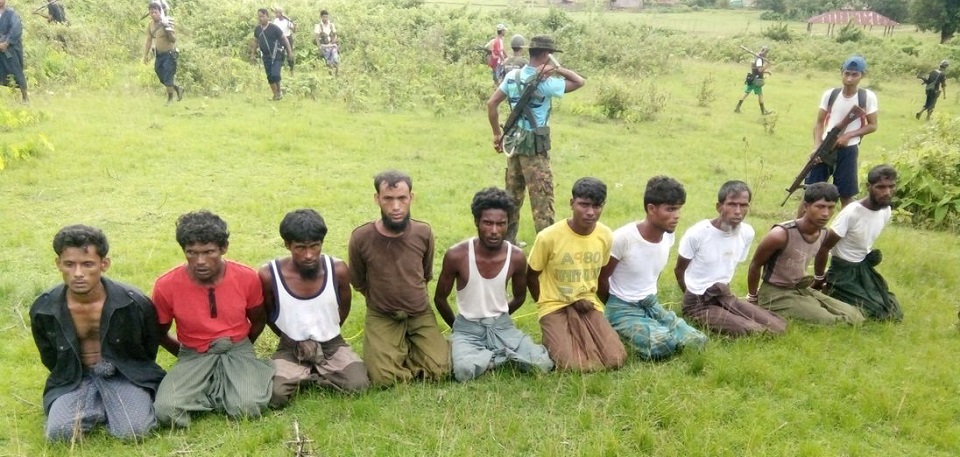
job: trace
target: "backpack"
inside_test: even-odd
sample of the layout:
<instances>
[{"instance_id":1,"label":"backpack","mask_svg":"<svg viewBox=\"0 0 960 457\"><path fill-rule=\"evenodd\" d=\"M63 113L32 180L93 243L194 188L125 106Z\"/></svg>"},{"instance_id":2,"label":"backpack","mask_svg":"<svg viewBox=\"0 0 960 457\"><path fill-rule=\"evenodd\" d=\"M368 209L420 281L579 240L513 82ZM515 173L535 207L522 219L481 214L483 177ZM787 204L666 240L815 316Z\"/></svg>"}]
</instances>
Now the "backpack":
<instances>
[{"instance_id":1,"label":"backpack","mask_svg":"<svg viewBox=\"0 0 960 457\"><path fill-rule=\"evenodd\" d=\"M933 92L934 91L938 91L940 84L942 73L938 70L933 70L925 80L922 81L926 84L925 90Z\"/></svg>"}]
</instances>

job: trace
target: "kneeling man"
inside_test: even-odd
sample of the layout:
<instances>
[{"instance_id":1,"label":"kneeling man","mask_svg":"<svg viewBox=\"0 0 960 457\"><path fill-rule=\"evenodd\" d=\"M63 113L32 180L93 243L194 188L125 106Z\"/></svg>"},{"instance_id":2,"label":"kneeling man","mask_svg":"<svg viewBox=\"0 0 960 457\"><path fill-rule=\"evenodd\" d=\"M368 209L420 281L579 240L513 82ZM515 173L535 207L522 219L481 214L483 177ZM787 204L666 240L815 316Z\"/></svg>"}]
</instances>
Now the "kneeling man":
<instances>
[{"instance_id":1,"label":"kneeling man","mask_svg":"<svg viewBox=\"0 0 960 457\"><path fill-rule=\"evenodd\" d=\"M531 295L537 303L544 344L559 370L590 371L622 367L626 358L626 351L616 332L603 315L603 306L597 294L599 275L602 267L608 263L613 239L611 230L599 222L606 199L606 185L598 179L587 177L578 180L573 186L570 204L573 214L571 218L557 222L538 233L528 261L527 282Z\"/></svg>"},{"instance_id":2,"label":"kneeling man","mask_svg":"<svg viewBox=\"0 0 960 457\"><path fill-rule=\"evenodd\" d=\"M47 418L44 435L51 441L74 441L98 424L103 424L111 435L124 439L140 439L156 425L152 399L165 372L155 363L159 342L157 316L151 303L140 291L102 276L110 265L108 240L100 229L81 225L75 225L62 228L52 240L57 264L65 282L39 296L30 308L31 328L42 362L50 371L43 392L43 407Z\"/></svg>"},{"instance_id":3,"label":"kneeling man","mask_svg":"<svg viewBox=\"0 0 960 457\"><path fill-rule=\"evenodd\" d=\"M702 327L733 337L746 336L759 333L780 334L785 332L787 324L783 318L746 300L739 299L730 289L730 283L733 279L737 264L746 261L755 232L753 228L744 221L748 213L752 194L746 183L734 180L723 184L718 193L717 209L718 217L701 221L689 228L682 237L678 251L679 255L675 270L676 281L683 292L683 315Z\"/></svg>"},{"instance_id":4,"label":"kneeling man","mask_svg":"<svg viewBox=\"0 0 960 457\"><path fill-rule=\"evenodd\" d=\"M896 189L897 173L890 165L879 165L870 170L867 176L869 196L845 206L827 231L827 237L820 249L815 260L815 288L819 288L832 297L858 307L868 319L902 321L903 315L898 300L889 289L885 280L875 269L882 259L880 251L872 249L873 244L892 217L891 202ZM828 254L830 258L830 266L824 275Z\"/></svg>"},{"instance_id":5,"label":"kneeling man","mask_svg":"<svg viewBox=\"0 0 960 457\"><path fill-rule=\"evenodd\" d=\"M157 418L161 423L184 427L190 424L190 411L223 411L232 417L244 416L259 417L271 398L273 367L269 362L256 357L253 344L265 326L262 289L256 271L247 266L223 259L228 247L227 222L207 210L182 214L176 223L176 238L185 255L187 263L170 270L155 281L153 296L162 333L160 345L179 358L160 385L155 404ZM168 333L173 321L176 321L176 339Z\"/></svg>"},{"instance_id":6,"label":"kneeling man","mask_svg":"<svg viewBox=\"0 0 960 457\"><path fill-rule=\"evenodd\" d=\"M815 279L806 274L807 268L816 255L826 237L826 226L840 197L835 185L820 182L808 185L805 191L802 206L803 216L799 219L776 224L760 243L749 266L748 277L748 300L782 316L825 325L841 323L858 324L864 320L862 313L855 307L826 295L812 288Z\"/></svg>"},{"instance_id":7,"label":"kneeling man","mask_svg":"<svg viewBox=\"0 0 960 457\"><path fill-rule=\"evenodd\" d=\"M454 378L459 381L470 380L506 362L516 362L524 372L534 368L547 373L555 367L545 348L515 327L510 315L522 306L526 297L525 258L521 249L503 240L508 226L508 215L514 210L514 203L503 189L487 188L475 194L471 207L478 236L456 244L445 253L434 297L436 307L445 321L453 330L451 340ZM459 315L455 317L447 300L455 281L457 286L456 295ZM508 301L506 295L507 280L512 284L512 298Z\"/></svg>"},{"instance_id":8,"label":"kneeling man","mask_svg":"<svg viewBox=\"0 0 960 457\"><path fill-rule=\"evenodd\" d=\"M314 384L349 393L362 391L370 386L366 366L341 335L341 326L349 314L351 306L351 292L348 266L342 261L321 253L327 227L322 217L313 209L301 209L287 213L280 225L280 234L291 256L273 260L259 270L269 326L280 339L277 349L272 357L275 370L271 406L278 407L285 405L302 384Z\"/></svg>"},{"instance_id":9,"label":"kneeling man","mask_svg":"<svg viewBox=\"0 0 960 457\"><path fill-rule=\"evenodd\" d=\"M666 176L657 176L648 181L644 195L645 219L638 222L632 222L614 232L611 259L601 272L600 281L600 298L606 298L605 313L613 328L636 348L641 359L654 360L667 358L689 345L701 350L707 342L707 337L660 304L657 295L657 282L668 260L670 250L674 242L674 233L686 195L685 190L679 182Z\"/></svg>"}]
</instances>

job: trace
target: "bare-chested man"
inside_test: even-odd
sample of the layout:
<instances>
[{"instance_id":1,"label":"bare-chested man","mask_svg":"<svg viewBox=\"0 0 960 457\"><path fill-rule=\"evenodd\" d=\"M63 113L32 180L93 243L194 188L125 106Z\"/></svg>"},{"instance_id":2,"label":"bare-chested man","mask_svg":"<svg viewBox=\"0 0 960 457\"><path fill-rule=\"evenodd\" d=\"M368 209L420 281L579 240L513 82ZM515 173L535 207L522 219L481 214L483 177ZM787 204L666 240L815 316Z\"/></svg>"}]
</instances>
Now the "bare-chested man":
<instances>
[{"instance_id":1,"label":"bare-chested man","mask_svg":"<svg viewBox=\"0 0 960 457\"><path fill-rule=\"evenodd\" d=\"M32 333L43 363L50 371L43 393L43 406L46 416L45 436L51 441L76 439L102 422L111 435L124 439L140 439L156 425L152 399L165 372L155 362L159 344L159 331L156 314L150 300L138 290L102 276L110 265L108 240L100 229L81 225L75 225L62 228L53 239L56 263L64 282L39 296L30 309Z\"/></svg>"},{"instance_id":2,"label":"bare-chested man","mask_svg":"<svg viewBox=\"0 0 960 457\"><path fill-rule=\"evenodd\" d=\"M490 369L510 361L517 363L522 370L538 369L547 373L555 367L545 348L515 327L510 315L522 306L526 297L526 260L521 249L504 240L508 218L515 205L504 189L488 188L475 194L471 207L478 236L456 244L445 253L434 297L435 306L445 321L453 330L451 340L454 377L459 381L471 380ZM459 315L455 316L447 300L455 281L457 288L456 293ZM508 279L512 286L512 298L507 301L506 286Z\"/></svg>"}]
</instances>

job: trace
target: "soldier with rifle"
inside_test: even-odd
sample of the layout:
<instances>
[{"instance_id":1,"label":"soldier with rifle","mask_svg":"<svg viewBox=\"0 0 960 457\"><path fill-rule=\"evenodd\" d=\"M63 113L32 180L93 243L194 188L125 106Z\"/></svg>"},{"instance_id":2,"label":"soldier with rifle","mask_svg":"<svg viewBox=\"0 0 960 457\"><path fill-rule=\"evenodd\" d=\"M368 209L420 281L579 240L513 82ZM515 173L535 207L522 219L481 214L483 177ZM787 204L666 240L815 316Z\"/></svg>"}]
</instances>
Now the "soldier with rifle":
<instances>
[{"instance_id":1,"label":"soldier with rifle","mask_svg":"<svg viewBox=\"0 0 960 457\"><path fill-rule=\"evenodd\" d=\"M865 111L863 116L852 120L840 131L835 144L836 153L823 158L810 169L805 180L806 185L826 181L832 176L839 193L841 205L845 206L851 202L858 192L858 152L862 137L876 131L878 120L878 104L876 95L870 90L859 88L859 84L867 69L867 63L863 57L857 55L847 59L841 67L842 87L826 90L823 94L813 132L814 148L818 149L826 139L830 130L845 120L848 113L856 106Z\"/></svg>"},{"instance_id":2,"label":"soldier with rifle","mask_svg":"<svg viewBox=\"0 0 960 457\"><path fill-rule=\"evenodd\" d=\"M160 82L165 86L168 104L172 103L175 94L178 102L182 100L182 88L175 83L175 79L179 54L176 44L176 38L172 18L164 15L161 3L154 2L149 4L149 13L151 20L146 30L147 37L144 47L143 63L147 65L149 61L151 48L155 52L155 72Z\"/></svg>"},{"instance_id":3,"label":"soldier with rifle","mask_svg":"<svg viewBox=\"0 0 960 457\"><path fill-rule=\"evenodd\" d=\"M42 5L34 9L33 13L41 16L48 20L51 23L60 23L64 24L68 23L64 7L60 0L48 0ZM46 9L46 13L41 12Z\"/></svg>"},{"instance_id":4,"label":"soldier with rifle","mask_svg":"<svg viewBox=\"0 0 960 457\"><path fill-rule=\"evenodd\" d=\"M536 36L530 39L528 64L506 76L487 102L488 116L493 135L493 146L498 153L505 153L508 158L505 180L507 191L517 204L508 218L507 240L515 244L519 226L519 213L524 200L524 188L529 192L535 227L537 233L554 223L554 189L549 154L551 147L550 129L548 124L551 110L551 99L579 89L586 81L573 70L561 67L553 57L553 53L560 52L551 36ZM500 125L498 107L505 100L509 100L512 111L504 125Z\"/></svg>"},{"instance_id":5,"label":"soldier with rifle","mask_svg":"<svg viewBox=\"0 0 960 457\"><path fill-rule=\"evenodd\" d=\"M29 103L29 99L23 64L23 50L21 38L23 29L20 17L12 8L7 7L6 0L0 0L0 85L10 86L12 81L20 90L23 103Z\"/></svg>"},{"instance_id":6,"label":"soldier with rifle","mask_svg":"<svg viewBox=\"0 0 960 457\"><path fill-rule=\"evenodd\" d=\"M742 104L751 92L757 94L758 100L762 115L773 114L765 109L762 88L765 82L765 75L770 73L768 68L770 64L766 56L769 51L769 46L763 46L758 53L754 53L744 46L740 47L754 56L754 58L751 63L751 70L747 75L745 81L744 94L738 102L734 112L739 113Z\"/></svg>"},{"instance_id":7,"label":"soldier with rifle","mask_svg":"<svg viewBox=\"0 0 960 457\"><path fill-rule=\"evenodd\" d=\"M945 72L949 64L949 60L942 60L937 69L931 71L927 78L920 75L917 76L925 87L925 93L926 97L924 105L920 111L916 113L915 117L919 120L924 111L928 112L925 119L929 120L934 109L938 99L941 95L946 96L946 76Z\"/></svg>"}]
</instances>

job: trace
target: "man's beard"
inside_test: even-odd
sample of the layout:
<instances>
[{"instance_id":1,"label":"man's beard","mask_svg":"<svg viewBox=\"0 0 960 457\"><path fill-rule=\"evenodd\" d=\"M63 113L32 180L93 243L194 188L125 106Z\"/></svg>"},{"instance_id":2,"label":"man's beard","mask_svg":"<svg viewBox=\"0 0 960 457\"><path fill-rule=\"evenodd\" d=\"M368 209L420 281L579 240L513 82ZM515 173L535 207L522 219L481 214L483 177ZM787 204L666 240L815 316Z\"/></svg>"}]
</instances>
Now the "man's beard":
<instances>
[{"instance_id":1,"label":"man's beard","mask_svg":"<svg viewBox=\"0 0 960 457\"><path fill-rule=\"evenodd\" d=\"M381 220L385 228L389 231L395 233L402 233L406 229L409 224L410 218L411 217L409 213L405 216L405 218L399 222L395 222L391 219L381 210Z\"/></svg>"},{"instance_id":2,"label":"man's beard","mask_svg":"<svg viewBox=\"0 0 960 457\"><path fill-rule=\"evenodd\" d=\"M873 197L874 196L869 196L869 198L870 202L874 208L879 209L883 209L890 206L892 205L889 203L883 203Z\"/></svg>"},{"instance_id":3,"label":"man's beard","mask_svg":"<svg viewBox=\"0 0 960 457\"><path fill-rule=\"evenodd\" d=\"M311 267L298 265L294 265L298 273L302 279L307 280L314 280L319 277L320 269L321 264L319 263L316 265Z\"/></svg>"}]
</instances>

